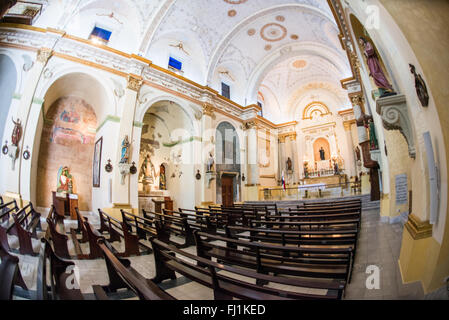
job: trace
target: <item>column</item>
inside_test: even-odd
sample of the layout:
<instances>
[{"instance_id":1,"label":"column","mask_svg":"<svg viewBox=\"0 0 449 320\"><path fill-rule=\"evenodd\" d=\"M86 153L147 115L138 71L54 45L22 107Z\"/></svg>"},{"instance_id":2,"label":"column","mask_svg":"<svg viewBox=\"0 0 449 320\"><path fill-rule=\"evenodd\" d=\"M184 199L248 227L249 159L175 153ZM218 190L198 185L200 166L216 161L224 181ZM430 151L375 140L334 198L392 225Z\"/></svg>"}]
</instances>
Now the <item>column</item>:
<instances>
[{"instance_id":1,"label":"column","mask_svg":"<svg viewBox=\"0 0 449 320\"><path fill-rule=\"evenodd\" d=\"M293 173L293 184L298 184L300 177L299 178L300 172L300 166L298 150L297 145L297 134L295 131L290 137L292 145L292 151Z\"/></svg>"},{"instance_id":2,"label":"column","mask_svg":"<svg viewBox=\"0 0 449 320\"><path fill-rule=\"evenodd\" d=\"M122 182L122 176L120 172L119 165L121 158L121 145L127 135L130 144L129 153L130 157L128 161L130 165L133 161L132 156L134 148L139 148L138 143L139 145L140 141L134 141L134 120L137 102L137 97L143 83L142 77L135 75L129 75L127 87L125 91L125 96L120 125L119 138L117 145L117 151L115 164L116 170L114 170L113 189L112 201L113 201L114 208L125 208L129 209L131 207L130 190L130 176L128 173L125 177L123 185Z\"/></svg>"},{"instance_id":3,"label":"column","mask_svg":"<svg viewBox=\"0 0 449 320\"><path fill-rule=\"evenodd\" d=\"M351 165L349 173L350 177L352 176L356 176L357 174L356 169L357 165L356 161L353 141L352 132L351 128L354 121L346 121L345 123L344 121L344 126L346 137L348 150L349 162Z\"/></svg>"},{"instance_id":4,"label":"column","mask_svg":"<svg viewBox=\"0 0 449 320\"><path fill-rule=\"evenodd\" d=\"M258 156L258 143L257 128L257 124L253 121L246 123L245 126L247 134L247 149L248 154L247 155L248 167L247 174L248 172L247 182L247 186L259 186L259 179Z\"/></svg>"},{"instance_id":5,"label":"column","mask_svg":"<svg viewBox=\"0 0 449 320\"><path fill-rule=\"evenodd\" d=\"M202 166L201 173L203 177L201 205L208 205L216 203L216 183L217 179L216 172L216 166L218 161L215 146L212 142L214 137L215 140L216 133L212 126L212 121L215 116L213 110L214 110L213 106L209 103L204 103L202 107L202 114L201 123L202 133L202 137L201 150L202 148L201 160ZM215 160L215 166L213 169L214 173L207 173L207 163L210 157L210 152Z\"/></svg>"},{"instance_id":6,"label":"column","mask_svg":"<svg viewBox=\"0 0 449 320\"><path fill-rule=\"evenodd\" d=\"M288 178L287 177L286 166L287 157L286 159L286 136L284 135L280 135L279 138L279 180L282 181L282 175L284 172L284 179Z\"/></svg>"},{"instance_id":7,"label":"column","mask_svg":"<svg viewBox=\"0 0 449 320\"><path fill-rule=\"evenodd\" d=\"M37 58L32 68L29 72L18 107L14 121L20 124L22 131L21 138L16 146L17 148L13 148L11 141L9 141L9 147L10 151L16 149L18 155L14 162L14 170L8 170L7 177L5 177L6 189L10 196L16 198L20 201L22 200L20 183L21 177L21 170L23 157L21 155L24 149L25 141L24 137L27 136L27 132L30 112L34 101L34 95L40 79L41 75L51 56L53 51L48 48L40 48L37 53Z\"/></svg>"}]
</instances>

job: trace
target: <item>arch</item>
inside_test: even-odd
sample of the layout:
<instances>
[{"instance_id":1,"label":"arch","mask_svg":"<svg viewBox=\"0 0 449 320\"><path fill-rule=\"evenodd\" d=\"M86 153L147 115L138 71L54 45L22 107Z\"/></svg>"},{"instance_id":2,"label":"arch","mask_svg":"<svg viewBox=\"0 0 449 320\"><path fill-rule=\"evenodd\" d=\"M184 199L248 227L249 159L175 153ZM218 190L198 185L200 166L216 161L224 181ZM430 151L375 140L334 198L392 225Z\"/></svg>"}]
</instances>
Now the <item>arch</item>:
<instances>
[{"instance_id":1,"label":"arch","mask_svg":"<svg viewBox=\"0 0 449 320\"><path fill-rule=\"evenodd\" d=\"M308 120L308 119L312 120L314 117L316 113L320 116L332 115L332 114L327 106L323 103L318 101L315 101L310 103L304 108L302 120Z\"/></svg>"},{"instance_id":2,"label":"arch","mask_svg":"<svg viewBox=\"0 0 449 320\"><path fill-rule=\"evenodd\" d=\"M9 56L4 54L0 50L0 68L2 75L0 79L0 93L1 91L0 100L0 139L4 138L4 133L6 122L9 120L8 117L11 104L12 104L13 96L16 90L18 77L16 68L13 60ZM1 141L1 145L3 145L4 141Z\"/></svg>"}]
</instances>

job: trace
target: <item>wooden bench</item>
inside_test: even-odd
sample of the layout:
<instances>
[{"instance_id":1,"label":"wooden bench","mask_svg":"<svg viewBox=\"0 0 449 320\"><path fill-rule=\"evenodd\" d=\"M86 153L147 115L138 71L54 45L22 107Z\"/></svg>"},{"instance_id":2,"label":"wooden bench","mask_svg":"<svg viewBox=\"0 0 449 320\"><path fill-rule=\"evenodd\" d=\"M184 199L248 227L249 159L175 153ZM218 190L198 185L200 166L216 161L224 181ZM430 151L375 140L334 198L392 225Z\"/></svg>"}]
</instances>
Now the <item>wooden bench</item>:
<instances>
[{"instance_id":1,"label":"wooden bench","mask_svg":"<svg viewBox=\"0 0 449 320\"><path fill-rule=\"evenodd\" d=\"M0 267L0 300L12 300L14 289L16 285L21 286L24 290L28 290L28 289L22 277L21 272L19 266L19 258L15 256L9 254L8 249L4 247L0 241L0 258L1 262Z\"/></svg>"},{"instance_id":2,"label":"wooden bench","mask_svg":"<svg viewBox=\"0 0 449 320\"><path fill-rule=\"evenodd\" d=\"M121 222L108 215L102 211L103 210L98 209L100 221L100 228L98 231L102 234L106 233L109 234L108 242L112 243L115 242L121 242L122 234L121 234L115 229L121 229Z\"/></svg>"},{"instance_id":3,"label":"wooden bench","mask_svg":"<svg viewBox=\"0 0 449 320\"><path fill-rule=\"evenodd\" d=\"M6 228L6 233L9 234L16 235L19 240L19 253L23 255L37 255L37 253L33 251L32 238L38 239L36 229L42 230L40 220L40 213L34 210L33 206L31 203L26 206L15 213L11 213L14 221Z\"/></svg>"},{"instance_id":4,"label":"wooden bench","mask_svg":"<svg viewBox=\"0 0 449 320\"><path fill-rule=\"evenodd\" d=\"M169 210L164 209L164 212L169 215L186 219L186 220L189 225L192 232L193 237L193 230L198 230L211 233L215 233L217 230L217 225L215 222L215 218L210 216L209 214L202 214L198 215L192 211L188 212L187 210L183 209L179 209L179 211Z\"/></svg>"},{"instance_id":5,"label":"wooden bench","mask_svg":"<svg viewBox=\"0 0 449 320\"><path fill-rule=\"evenodd\" d=\"M42 245L39 257L37 276L37 285L36 300L84 300L84 297L80 289L76 287L71 279L75 279L74 262L62 259L55 255L50 243L44 238L42 240ZM47 259L49 262L50 269L47 268ZM50 279L50 283L48 284L46 279ZM73 287L66 285L70 283Z\"/></svg>"},{"instance_id":6,"label":"wooden bench","mask_svg":"<svg viewBox=\"0 0 449 320\"><path fill-rule=\"evenodd\" d=\"M195 235L197 244L197 255L208 259L215 258L224 264L237 265L248 268L264 274L270 273L302 277L317 278L324 278L337 279L347 281L350 277L353 256L353 252L352 248L299 248L291 246L286 246L258 243L229 238L195 231ZM214 244L211 240L215 240Z\"/></svg>"},{"instance_id":7,"label":"wooden bench","mask_svg":"<svg viewBox=\"0 0 449 320\"><path fill-rule=\"evenodd\" d=\"M137 297L142 300L176 300L173 297L160 288L152 281L145 278L132 268L129 260L118 257L109 243L103 238L98 239L98 245L104 257L108 272L110 283L106 286L93 286L97 296L108 298L108 293L117 292L118 289L126 288L134 292Z\"/></svg>"},{"instance_id":8,"label":"wooden bench","mask_svg":"<svg viewBox=\"0 0 449 320\"><path fill-rule=\"evenodd\" d=\"M153 280L156 284L168 279L175 279L177 272L188 278L209 288L213 289L215 300L231 300L235 298L247 300L280 300L303 299L341 299L344 288L344 281L334 280L313 280L295 279L261 274L253 271L237 267L214 262L208 259L188 253L168 244L156 239L151 239L153 248L156 268L156 276ZM242 276L257 282L272 283L293 286L304 288L325 289L327 293L323 294L302 293L272 288L255 284L247 281L237 280Z\"/></svg>"},{"instance_id":9,"label":"wooden bench","mask_svg":"<svg viewBox=\"0 0 449 320\"><path fill-rule=\"evenodd\" d=\"M265 220L251 221L249 223L249 227L254 228L259 228L264 227L270 229L276 228L277 229L304 230L339 230L359 228L360 224L360 218L331 219L325 220L327 219L314 218L316 219L308 219L307 217L295 221L284 222L280 221L263 221Z\"/></svg>"},{"instance_id":10,"label":"wooden bench","mask_svg":"<svg viewBox=\"0 0 449 320\"><path fill-rule=\"evenodd\" d=\"M20 210L19 209L15 200L12 201L8 203L3 203L0 206L0 241L6 249L7 251L11 251L8 240L8 234L7 230L10 225L11 227L11 224L9 224L11 216L12 213L16 213ZM10 229L10 234L13 234L17 236L17 233L15 228ZM0 198L3 202L3 199Z\"/></svg>"},{"instance_id":11,"label":"wooden bench","mask_svg":"<svg viewBox=\"0 0 449 320\"><path fill-rule=\"evenodd\" d=\"M152 249L139 241L141 239L145 239L145 235L140 225L138 231L133 231L133 225L128 218L124 218L122 222L110 216L101 210L99 208L99 213L101 218L100 221L103 219L104 222L102 227L98 231L102 234L104 231L106 229L110 236L114 240L119 237L124 239L125 251L121 253L118 253L119 256L124 257L135 256L139 256L143 253L146 254L150 254L152 251ZM128 213L122 210L122 217L126 217Z\"/></svg>"}]
</instances>

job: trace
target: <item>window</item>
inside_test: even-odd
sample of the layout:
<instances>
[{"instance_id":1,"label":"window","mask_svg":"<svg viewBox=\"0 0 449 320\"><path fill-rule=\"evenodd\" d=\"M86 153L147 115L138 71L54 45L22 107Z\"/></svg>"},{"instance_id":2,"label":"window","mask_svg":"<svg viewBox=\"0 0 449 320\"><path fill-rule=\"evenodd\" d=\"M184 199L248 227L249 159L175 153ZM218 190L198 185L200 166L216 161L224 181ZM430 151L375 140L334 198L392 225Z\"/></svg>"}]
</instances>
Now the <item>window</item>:
<instances>
[{"instance_id":1,"label":"window","mask_svg":"<svg viewBox=\"0 0 449 320\"><path fill-rule=\"evenodd\" d=\"M90 35L89 40L93 40L95 42L103 44L107 44L111 36L112 32L102 28L95 26Z\"/></svg>"},{"instance_id":2,"label":"window","mask_svg":"<svg viewBox=\"0 0 449 320\"><path fill-rule=\"evenodd\" d=\"M230 86L222 82L222 96L226 97L226 98L230 99Z\"/></svg>"},{"instance_id":3,"label":"window","mask_svg":"<svg viewBox=\"0 0 449 320\"><path fill-rule=\"evenodd\" d=\"M260 108L261 109L259 113L260 116L263 117L263 104L261 102L257 102L257 104Z\"/></svg>"},{"instance_id":4,"label":"window","mask_svg":"<svg viewBox=\"0 0 449 320\"><path fill-rule=\"evenodd\" d=\"M172 57L170 57L169 60L169 67L173 68L177 70L182 70L182 62Z\"/></svg>"}]
</instances>

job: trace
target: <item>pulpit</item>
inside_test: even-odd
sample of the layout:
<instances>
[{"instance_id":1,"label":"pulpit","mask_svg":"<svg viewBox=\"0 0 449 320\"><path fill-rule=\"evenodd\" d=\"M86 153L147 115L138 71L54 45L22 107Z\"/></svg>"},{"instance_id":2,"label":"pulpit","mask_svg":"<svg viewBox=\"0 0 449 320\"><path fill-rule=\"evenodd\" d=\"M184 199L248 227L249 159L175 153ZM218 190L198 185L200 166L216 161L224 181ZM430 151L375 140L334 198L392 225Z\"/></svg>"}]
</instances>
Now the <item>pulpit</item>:
<instances>
[{"instance_id":1,"label":"pulpit","mask_svg":"<svg viewBox=\"0 0 449 320\"><path fill-rule=\"evenodd\" d=\"M77 220L77 216L75 208L79 207L78 206L78 195L74 194L60 193L54 191L52 192L53 198L53 206L55 207L57 214L63 218L67 215L71 215L70 216L72 220Z\"/></svg>"}]
</instances>

